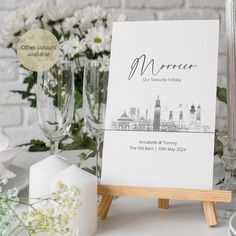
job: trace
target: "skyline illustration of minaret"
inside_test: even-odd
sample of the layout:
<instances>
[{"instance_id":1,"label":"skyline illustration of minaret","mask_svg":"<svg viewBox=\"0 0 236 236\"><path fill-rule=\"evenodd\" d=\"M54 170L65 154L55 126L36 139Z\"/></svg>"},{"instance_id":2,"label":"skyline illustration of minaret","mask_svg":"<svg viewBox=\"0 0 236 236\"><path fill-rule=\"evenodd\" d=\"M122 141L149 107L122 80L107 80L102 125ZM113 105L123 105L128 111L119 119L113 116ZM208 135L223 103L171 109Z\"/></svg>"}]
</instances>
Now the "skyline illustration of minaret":
<instances>
[{"instance_id":1,"label":"skyline illustration of minaret","mask_svg":"<svg viewBox=\"0 0 236 236\"><path fill-rule=\"evenodd\" d=\"M183 111L180 111L179 118L179 120L183 120Z\"/></svg>"},{"instance_id":2,"label":"skyline illustration of minaret","mask_svg":"<svg viewBox=\"0 0 236 236\"><path fill-rule=\"evenodd\" d=\"M170 111L169 116L169 121L172 121L173 119L173 113L174 112Z\"/></svg>"},{"instance_id":3,"label":"skyline illustration of minaret","mask_svg":"<svg viewBox=\"0 0 236 236\"><path fill-rule=\"evenodd\" d=\"M190 114L189 127L190 129L194 129L196 126L196 110L194 104L191 105Z\"/></svg>"},{"instance_id":4,"label":"skyline illustration of minaret","mask_svg":"<svg viewBox=\"0 0 236 236\"><path fill-rule=\"evenodd\" d=\"M132 119L133 118L134 120L136 113L136 108L135 107L131 107L130 110L130 114Z\"/></svg>"},{"instance_id":5,"label":"skyline illustration of minaret","mask_svg":"<svg viewBox=\"0 0 236 236\"><path fill-rule=\"evenodd\" d=\"M196 121L196 128L198 128L198 130L201 126L201 107L199 104L197 108Z\"/></svg>"},{"instance_id":6,"label":"skyline illustration of minaret","mask_svg":"<svg viewBox=\"0 0 236 236\"><path fill-rule=\"evenodd\" d=\"M153 131L160 131L160 121L161 117L160 116L161 112L161 108L159 95L158 94L156 101L156 103L154 109L154 116L153 127Z\"/></svg>"},{"instance_id":7,"label":"skyline illustration of minaret","mask_svg":"<svg viewBox=\"0 0 236 236\"><path fill-rule=\"evenodd\" d=\"M179 128L182 129L183 127L183 111L180 111L179 116Z\"/></svg>"}]
</instances>

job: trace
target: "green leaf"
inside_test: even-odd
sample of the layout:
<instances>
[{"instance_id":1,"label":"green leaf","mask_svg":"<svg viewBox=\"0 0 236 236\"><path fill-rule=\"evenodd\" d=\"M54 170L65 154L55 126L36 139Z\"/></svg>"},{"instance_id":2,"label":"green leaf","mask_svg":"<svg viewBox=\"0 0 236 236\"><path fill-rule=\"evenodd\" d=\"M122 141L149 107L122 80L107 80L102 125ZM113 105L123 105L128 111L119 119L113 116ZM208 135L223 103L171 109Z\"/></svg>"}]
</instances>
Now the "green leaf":
<instances>
[{"instance_id":1,"label":"green leaf","mask_svg":"<svg viewBox=\"0 0 236 236\"><path fill-rule=\"evenodd\" d=\"M83 121L78 121L80 122L76 122L72 123L70 130L70 135L71 133L70 137L73 139L77 139L82 140L84 135L82 130L83 126Z\"/></svg>"},{"instance_id":2,"label":"green leaf","mask_svg":"<svg viewBox=\"0 0 236 236\"><path fill-rule=\"evenodd\" d=\"M32 99L34 98L28 98L29 104L30 102L30 107L36 108L36 98Z\"/></svg>"},{"instance_id":3,"label":"green leaf","mask_svg":"<svg viewBox=\"0 0 236 236\"><path fill-rule=\"evenodd\" d=\"M28 150L30 151L28 152L43 152L48 151L51 149L49 147L40 145L31 145Z\"/></svg>"},{"instance_id":4,"label":"green leaf","mask_svg":"<svg viewBox=\"0 0 236 236\"><path fill-rule=\"evenodd\" d=\"M74 104L75 110L76 110L80 108L81 108L83 103L82 102L82 94L78 91L76 91L75 94L75 106Z\"/></svg>"},{"instance_id":5,"label":"green leaf","mask_svg":"<svg viewBox=\"0 0 236 236\"><path fill-rule=\"evenodd\" d=\"M13 35L17 37L20 36L21 32L22 31L19 31L13 34Z\"/></svg>"},{"instance_id":6,"label":"green leaf","mask_svg":"<svg viewBox=\"0 0 236 236\"><path fill-rule=\"evenodd\" d=\"M224 147L222 143L219 139L219 136L217 131L216 130L215 137L215 144L214 155L219 155L217 156L222 157L223 155L223 151Z\"/></svg>"},{"instance_id":7,"label":"green leaf","mask_svg":"<svg viewBox=\"0 0 236 236\"><path fill-rule=\"evenodd\" d=\"M54 26L52 25L56 24L56 21L50 20L46 23L50 26Z\"/></svg>"},{"instance_id":8,"label":"green leaf","mask_svg":"<svg viewBox=\"0 0 236 236\"><path fill-rule=\"evenodd\" d=\"M86 167L82 168L82 169L91 174L96 175L96 167L89 168Z\"/></svg>"},{"instance_id":9,"label":"green leaf","mask_svg":"<svg viewBox=\"0 0 236 236\"><path fill-rule=\"evenodd\" d=\"M226 88L223 88L217 87L217 97L219 100L220 101L225 103L226 105L227 103L227 92Z\"/></svg>"},{"instance_id":10,"label":"green leaf","mask_svg":"<svg viewBox=\"0 0 236 236\"><path fill-rule=\"evenodd\" d=\"M81 94L83 94L83 72L84 68L82 66L81 69L75 71L74 75L75 81L75 90L79 92Z\"/></svg>"},{"instance_id":11,"label":"green leaf","mask_svg":"<svg viewBox=\"0 0 236 236\"><path fill-rule=\"evenodd\" d=\"M52 34L56 37L59 42L61 37L61 36L58 32L53 26L52 28Z\"/></svg>"},{"instance_id":12,"label":"green leaf","mask_svg":"<svg viewBox=\"0 0 236 236\"><path fill-rule=\"evenodd\" d=\"M87 157L85 153L81 153L79 156L80 160L87 160Z\"/></svg>"},{"instance_id":13,"label":"green leaf","mask_svg":"<svg viewBox=\"0 0 236 236\"><path fill-rule=\"evenodd\" d=\"M96 150L92 151L87 153L88 154L84 153L80 153L79 158L82 162L83 161L90 159L89 158L95 157L97 152L96 151Z\"/></svg>"},{"instance_id":14,"label":"green leaf","mask_svg":"<svg viewBox=\"0 0 236 236\"><path fill-rule=\"evenodd\" d=\"M23 83L27 85L26 91L16 90L12 90L11 92L20 94L23 101L24 100L26 99L30 104L30 106L35 108L36 106L36 94L31 92L32 88L36 85L37 81L37 72L31 72L31 74L30 74L24 78Z\"/></svg>"},{"instance_id":15,"label":"green leaf","mask_svg":"<svg viewBox=\"0 0 236 236\"><path fill-rule=\"evenodd\" d=\"M224 183L225 179L225 177L221 177L223 178L220 178L216 184L216 185L220 185Z\"/></svg>"},{"instance_id":16,"label":"green leaf","mask_svg":"<svg viewBox=\"0 0 236 236\"><path fill-rule=\"evenodd\" d=\"M21 95L22 100L28 99L27 100L30 104L31 107L36 108L36 94L25 91L16 90L12 90L9 92L17 93Z\"/></svg>"},{"instance_id":17,"label":"green leaf","mask_svg":"<svg viewBox=\"0 0 236 236\"><path fill-rule=\"evenodd\" d=\"M35 84L36 86L37 80L37 72L33 72L23 80L24 85L25 84L27 84L27 92L30 92L31 90L34 86Z\"/></svg>"},{"instance_id":18,"label":"green leaf","mask_svg":"<svg viewBox=\"0 0 236 236\"><path fill-rule=\"evenodd\" d=\"M38 140L31 139L29 143L27 143L17 146L20 147L25 146L29 146L29 149L27 149L31 152L41 152L50 150L50 149L45 143L45 142Z\"/></svg>"}]
</instances>

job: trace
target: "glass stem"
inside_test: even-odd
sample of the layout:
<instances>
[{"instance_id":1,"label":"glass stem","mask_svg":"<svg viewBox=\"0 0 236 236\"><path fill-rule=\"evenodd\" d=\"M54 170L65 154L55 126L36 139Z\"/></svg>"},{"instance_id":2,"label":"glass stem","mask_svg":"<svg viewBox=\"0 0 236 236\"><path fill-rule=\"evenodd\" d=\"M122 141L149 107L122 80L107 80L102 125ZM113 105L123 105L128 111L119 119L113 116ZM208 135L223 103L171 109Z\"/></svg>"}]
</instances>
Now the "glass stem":
<instances>
[{"instance_id":1,"label":"glass stem","mask_svg":"<svg viewBox=\"0 0 236 236\"><path fill-rule=\"evenodd\" d=\"M50 155L54 155L57 154L58 146L58 141L51 141L50 144Z\"/></svg>"},{"instance_id":2,"label":"glass stem","mask_svg":"<svg viewBox=\"0 0 236 236\"><path fill-rule=\"evenodd\" d=\"M102 144L103 146L102 139L99 137L96 138L97 146L96 162L96 174L98 183L99 185L101 180L101 176L102 160Z\"/></svg>"}]
</instances>

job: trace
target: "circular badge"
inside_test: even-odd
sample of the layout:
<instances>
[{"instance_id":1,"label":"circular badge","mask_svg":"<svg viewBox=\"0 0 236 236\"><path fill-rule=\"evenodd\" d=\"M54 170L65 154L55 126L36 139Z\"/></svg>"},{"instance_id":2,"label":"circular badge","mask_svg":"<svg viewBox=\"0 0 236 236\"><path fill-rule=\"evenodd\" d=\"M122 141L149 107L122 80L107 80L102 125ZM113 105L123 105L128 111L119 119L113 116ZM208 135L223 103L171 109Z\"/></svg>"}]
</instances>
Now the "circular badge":
<instances>
[{"instance_id":1,"label":"circular badge","mask_svg":"<svg viewBox=\"0 0 236 236\"><path fill-rule=\"evenodd\" d=\"M17 53L19 60L23 65L25 67L31 70L39 72L47 70L53 66L58 60L60 51L59 47L59 43L55 36L50 32L46 30L42 29L33 29L23 34L19 41L17 45Z\"/></svg>"}]
</instances>

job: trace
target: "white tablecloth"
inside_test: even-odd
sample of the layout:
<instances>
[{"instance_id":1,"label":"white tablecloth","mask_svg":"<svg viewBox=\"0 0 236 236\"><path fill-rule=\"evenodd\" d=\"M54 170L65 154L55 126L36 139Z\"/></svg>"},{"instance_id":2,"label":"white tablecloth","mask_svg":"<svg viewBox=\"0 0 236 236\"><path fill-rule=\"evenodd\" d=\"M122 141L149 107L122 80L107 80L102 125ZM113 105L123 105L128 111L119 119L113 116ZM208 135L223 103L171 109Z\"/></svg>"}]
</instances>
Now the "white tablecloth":
<instances>
[{"instance_id":1,"label":"white tablecloth","mask_svg":"<svg viewBox=\"0 0 236 236\"><path fill-rule=\"evenodd\" d=\"M219 219L219 223L217 227L209 228L207 225L201 205L199 202L171 201L169 209L157 209L157 201L154 199L128 198L124 197L120 197L113 201L107 219L103 221L99 220L98 223L98 230L96 235L101 236L227 236L228 220L223 219ZM48 155L48 153L30 153L25 151L21 151L14 161L13 164L27 169L34 163L42 159ZM63 155L66 159L72 163L76 160L76 152L64 152ZM215 175L218 176L222 175L223 171L222 167L217 160L216 162L215 169ZM27 189L21 193L21 196L27 196Z\"/></svg>"}]
</instances>

